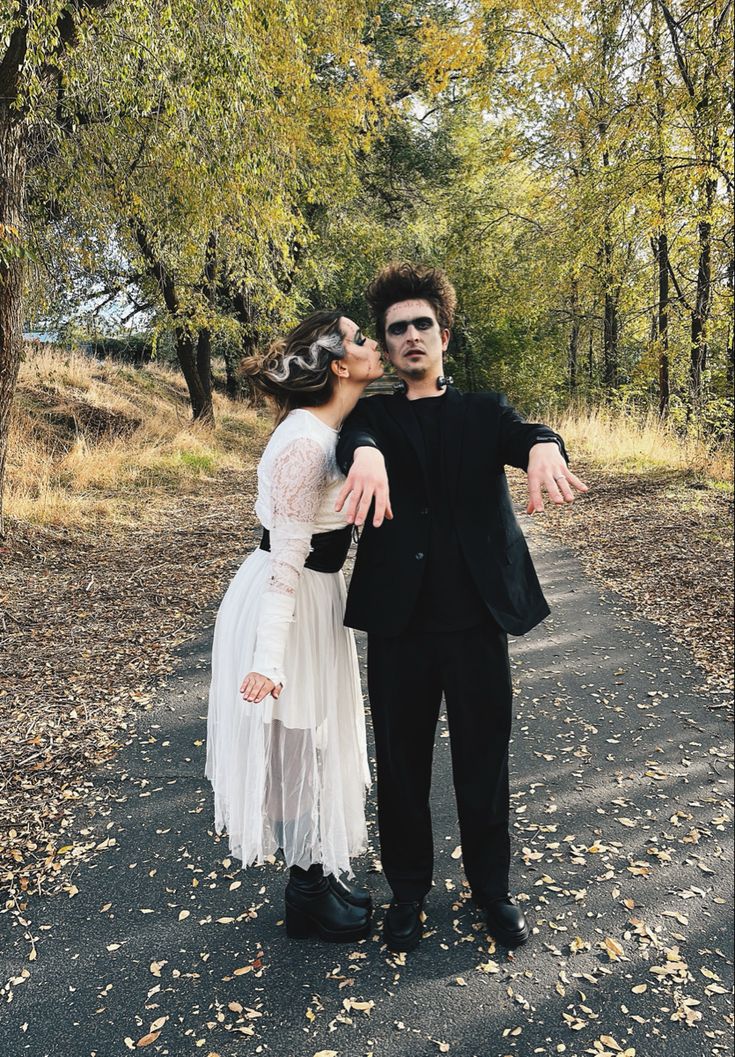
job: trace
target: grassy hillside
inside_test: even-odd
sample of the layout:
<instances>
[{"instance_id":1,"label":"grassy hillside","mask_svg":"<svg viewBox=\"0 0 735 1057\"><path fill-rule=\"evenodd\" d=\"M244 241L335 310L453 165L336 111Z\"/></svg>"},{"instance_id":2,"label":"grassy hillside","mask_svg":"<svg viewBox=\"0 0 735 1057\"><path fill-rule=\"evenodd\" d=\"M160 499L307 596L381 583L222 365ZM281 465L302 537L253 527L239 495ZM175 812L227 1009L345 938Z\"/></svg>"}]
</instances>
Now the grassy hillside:
<instances>
[{"instance_id":1,"label":"grassy hillside","mask_svg":"<svg viewBox=\"0 0 735 1057\"><path fill-rule=\"evenodd\" d=\"M9 517L36 524L83 528L104 525L108 530L157 518L173 498L196 490L199 480L226 472L251 469L253 455L258 453L270 427L265 416L219 395L215 396L216 428L191 423L185 384L179 372L156 364L135 368L49 347L28 346L21 370L10 445L6 510Z\"/></svg>"}]
</instances>

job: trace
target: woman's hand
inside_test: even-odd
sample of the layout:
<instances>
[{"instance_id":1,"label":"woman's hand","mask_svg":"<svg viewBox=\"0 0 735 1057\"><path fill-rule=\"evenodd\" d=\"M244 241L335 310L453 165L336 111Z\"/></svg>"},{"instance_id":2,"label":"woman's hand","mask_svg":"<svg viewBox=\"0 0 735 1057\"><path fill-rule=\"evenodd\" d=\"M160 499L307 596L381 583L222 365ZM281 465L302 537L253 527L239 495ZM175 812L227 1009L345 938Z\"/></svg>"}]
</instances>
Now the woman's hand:
<instances>
[{"instance_id":1,"label":"woman's hand","mask_svg":"<svg viewBox=\"0 0 735 1057\"><path fill-rule=\"evenodd\" d=\"M250 672L244 679L241 685L240 692L244 700L250 702L259 703L269 694L275 699L279 698L282 688L282 684L276 684L270 679L256 672Z\"/></svg>"}]
</instances>

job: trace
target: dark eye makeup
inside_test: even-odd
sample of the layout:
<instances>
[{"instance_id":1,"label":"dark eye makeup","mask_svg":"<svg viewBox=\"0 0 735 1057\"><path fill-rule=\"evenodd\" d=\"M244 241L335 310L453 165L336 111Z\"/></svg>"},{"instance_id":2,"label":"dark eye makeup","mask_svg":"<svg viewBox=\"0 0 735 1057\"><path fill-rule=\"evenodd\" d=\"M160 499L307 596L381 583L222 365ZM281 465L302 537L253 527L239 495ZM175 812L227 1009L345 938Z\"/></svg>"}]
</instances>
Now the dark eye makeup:
<instances>
[{"instance_id":1,"label":"dark eye makeup","mask_svg":"<svg viewBox=\"0 0 735 1057\"><path fill-rule=\"evenodd\" d=\"M405 321L397 321L391 324L387 328L387 333L393 336L400 336L406 333L408 327L412 325L419 331L425 331L431 329L434 324L434 320L430 317L418 317L414 319Z\"/></svg>"},{"instance_id":2,"label":"dark eye makeup","mask_svg":"<svg viewBox=\"0 0 735 1057\"><path fill-rule=\"evenodd\" d=\"M362 333L359 328L355 333L353 339L353 343L360 346L364 345L367 339Z\"/></svg>"}]
</instances>

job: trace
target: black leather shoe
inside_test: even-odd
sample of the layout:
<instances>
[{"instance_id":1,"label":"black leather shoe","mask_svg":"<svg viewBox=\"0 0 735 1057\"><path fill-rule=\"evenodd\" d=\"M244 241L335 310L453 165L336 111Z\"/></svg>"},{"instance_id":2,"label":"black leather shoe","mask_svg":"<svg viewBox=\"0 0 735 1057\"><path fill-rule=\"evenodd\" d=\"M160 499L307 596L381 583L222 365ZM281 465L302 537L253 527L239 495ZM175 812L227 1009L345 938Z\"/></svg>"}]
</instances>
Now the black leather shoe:
<instances>
[{"instance_id":1,"label":"black leather shoe","mask_svg":"<svg viewBox=\"0 0 735 1057\"><path fill-rule=\"evenodd\" d=\"M386 944L391 951L398 952L410 952L417 947L421 939L423 928L422 918L423 900L410 902L400 902L393 899L386 914L384 924L384 937Z\"/></svg>"},{"instance_id":2,"label":"black leather shoe","mask_svg":"<svg viewBox=\"0 0 735 1057\"><path fill-rule=\"evenodd\" d=\"M372 899L370 893L367 889L355 886L335 875L329 875L328 880L332 890L346 902L372 913Z\"/></svg>"},{"instance_id":3,"label":"black leather shoe","mask_svg":"<svg viewBox=\"0 0 735 1057\"><path fill-rule=\"evenodd\" d=\"M329 881L323 874L320 866L312 866L307 871L291 867L290 877L285 894L285 918L287 935L292 938L303 938L314 935L328 942L353 942L367 937L370 931L370 913L364 909L348 903L334 891Z\"/></svg>"},{"instance_id":4,"label":"black leather shoe","mask_svg":"<svg viewBox=\"0 0 735 1057\"><path fill-rule=\"evenodd\" d=\"M530 930L523 913L511 896L505 896L492 901L485 907L488 930L499 943L509 948L515 948L525 943L530 935Z\"/></svg>"}]
</instances>

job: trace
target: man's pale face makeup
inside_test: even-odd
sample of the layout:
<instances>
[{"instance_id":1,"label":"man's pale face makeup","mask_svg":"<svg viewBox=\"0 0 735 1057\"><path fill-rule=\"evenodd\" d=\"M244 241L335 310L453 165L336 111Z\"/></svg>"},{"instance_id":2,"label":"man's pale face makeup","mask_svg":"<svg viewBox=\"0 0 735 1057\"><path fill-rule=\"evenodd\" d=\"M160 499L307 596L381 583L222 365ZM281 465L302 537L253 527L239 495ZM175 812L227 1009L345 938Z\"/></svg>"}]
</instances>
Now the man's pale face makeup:
<instances>
[{"instance_id":1,"label":"man's pale face makeup","mask_svg":"<svg viewBox=\"0 0 735 1057\"><path fill-rule=\"evenodd\" d=\"M386 312L385 325L385 344L389 360L400 373L414 379L419 380L432 373L441 373L443 353L448 343L449 331L441 330L432 306L426 300L419 299L394 303Z\"/></svg>"}]
</instances>

